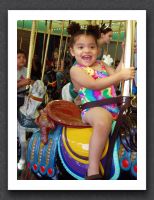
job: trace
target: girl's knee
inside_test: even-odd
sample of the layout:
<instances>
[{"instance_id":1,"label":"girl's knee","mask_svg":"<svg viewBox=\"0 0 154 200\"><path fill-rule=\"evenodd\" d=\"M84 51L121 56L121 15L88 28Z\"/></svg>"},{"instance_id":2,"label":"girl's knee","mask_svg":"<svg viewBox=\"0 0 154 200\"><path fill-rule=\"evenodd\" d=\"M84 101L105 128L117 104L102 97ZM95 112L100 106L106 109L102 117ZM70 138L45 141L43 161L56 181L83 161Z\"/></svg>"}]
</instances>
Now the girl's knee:
<instances>
[{"instance_id":1,"label":"girl's knee","mask_svg":"<svg viewBox=\"0 0 154 200\"><path fill-rule=\"evenodd\" d=\"M100 128L104 129L106 126L104 122L100 120L98 120L94 122L94 128Z\"/></svg>"},{"instance_id":2,"label":"girl's knee","mask_svg":"<svg viewBox=\"0 0 154 200\"><path fill-rule=\"evenodd\" d=\"M93 126L96 130L97 129L104 131L102 132L107 131L107 132L111 129L112 125L112 121L108 120L110 121L103 120L105 121L101 120L96 120L98 121L94 122Z\"/></svg>"}]
</instances>

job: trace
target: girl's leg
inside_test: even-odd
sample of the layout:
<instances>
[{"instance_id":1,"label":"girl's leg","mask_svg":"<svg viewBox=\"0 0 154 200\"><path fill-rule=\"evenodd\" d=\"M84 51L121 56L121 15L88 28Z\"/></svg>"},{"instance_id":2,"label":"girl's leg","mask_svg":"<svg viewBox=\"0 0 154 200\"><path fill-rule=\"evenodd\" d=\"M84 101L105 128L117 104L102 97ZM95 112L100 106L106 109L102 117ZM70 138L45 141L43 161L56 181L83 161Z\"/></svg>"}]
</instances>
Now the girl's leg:
<instances>
[{"instance_id":1,"label":"girl's leg","mask_svg":"<svg viewBox=\"0 0 154 200\"><path fill-rule=\"evenodd\" d=\"M99 174L99 165L102 154L108 137L111 130L112 124L112 115L108 111L103 108L99 107L91 108L91 109L85 113L85 117L84 118L85 122L89 123L93 128L93 133L90 140L89 149L89 159L88 176L96 174Z\"/></svg>"}]
</instances>

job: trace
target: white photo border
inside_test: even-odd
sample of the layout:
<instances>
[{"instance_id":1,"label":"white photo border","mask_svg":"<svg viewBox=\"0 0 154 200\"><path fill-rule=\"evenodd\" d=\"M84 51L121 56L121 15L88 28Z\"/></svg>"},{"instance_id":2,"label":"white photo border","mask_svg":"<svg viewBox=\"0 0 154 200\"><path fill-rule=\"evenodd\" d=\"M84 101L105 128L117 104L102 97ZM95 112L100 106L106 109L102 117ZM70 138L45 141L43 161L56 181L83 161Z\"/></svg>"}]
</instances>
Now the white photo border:
<instances>
[{"instance_id":1,"label":"white photo border","mask_svg":"<svg viewBox=\"0 0 154 200\"><path fill-rule=\"evenodd\" d=\"M8 13L8 190L146 190L146 10L9 10ZM41 180L17 180L17 159L16 161L17 153L17 110L17 72L16 68L17 58L17 20L136 20L137 22L137 83L138 87L137 96L137 130L138 134L137 147L137 180L102 180L92 181L64 180L44 180L40 183Z\"/></svg>"}]
</instances>

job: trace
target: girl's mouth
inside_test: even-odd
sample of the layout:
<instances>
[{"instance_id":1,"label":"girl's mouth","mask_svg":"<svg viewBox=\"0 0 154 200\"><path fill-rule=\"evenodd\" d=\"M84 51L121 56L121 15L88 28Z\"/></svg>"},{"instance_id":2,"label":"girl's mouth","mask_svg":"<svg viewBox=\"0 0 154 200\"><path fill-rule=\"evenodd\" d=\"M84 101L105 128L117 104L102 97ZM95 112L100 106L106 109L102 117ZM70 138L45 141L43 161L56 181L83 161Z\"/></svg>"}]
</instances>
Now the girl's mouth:
<instances>
[{"instance_id":1,"label":"girl's mouth","mask_svg":"<svg viewBox=\"0 0 154 200\"><path fill-rule=\"evenodd\" d=\"M83 58L82 59L85 61L90 61L92 58L92 56L86 55L81 57Z\"/></svg>"}]
</instances>

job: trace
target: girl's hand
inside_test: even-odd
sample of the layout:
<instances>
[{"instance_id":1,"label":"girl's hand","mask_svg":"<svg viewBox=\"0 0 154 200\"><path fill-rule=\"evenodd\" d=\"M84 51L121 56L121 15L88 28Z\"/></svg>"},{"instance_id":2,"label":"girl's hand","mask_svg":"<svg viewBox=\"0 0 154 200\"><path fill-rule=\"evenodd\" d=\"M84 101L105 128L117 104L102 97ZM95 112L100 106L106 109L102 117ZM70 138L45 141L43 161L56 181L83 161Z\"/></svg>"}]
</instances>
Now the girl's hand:
<instances>
[{"instance_id":1,"label":"girl's hand","mask_svg":"<svg viewBox=\"0 0 154 200\"><path fill-rule=\"evenodd\" d=\"M129 67L131 68L125 68L121 69L120 73L119 71L121 79L121 80L125 80L134 79L135 75L135 68L133 67Z\"/></svg>"}]
</instances>

